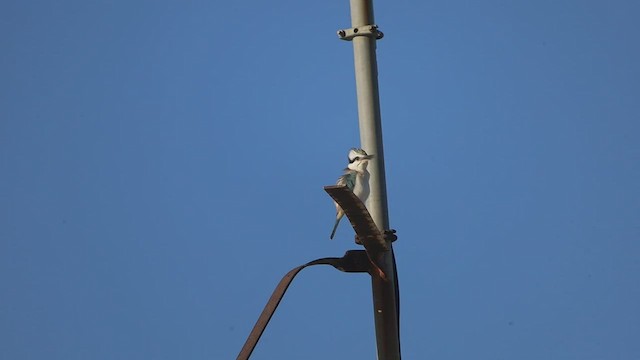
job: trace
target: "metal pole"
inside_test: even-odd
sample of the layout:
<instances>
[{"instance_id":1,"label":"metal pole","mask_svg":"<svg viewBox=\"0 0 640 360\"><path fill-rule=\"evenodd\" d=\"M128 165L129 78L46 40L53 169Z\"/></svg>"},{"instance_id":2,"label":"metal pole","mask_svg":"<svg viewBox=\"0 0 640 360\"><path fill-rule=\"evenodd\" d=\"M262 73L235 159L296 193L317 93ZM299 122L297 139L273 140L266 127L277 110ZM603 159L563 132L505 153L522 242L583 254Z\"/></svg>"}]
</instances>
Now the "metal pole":
<instances>
[{"instance_id":1,"label":"metal pole","mask_svg":"<svg viewBox=\"0 0 640 360\"><path fill-rule=\"evenodd\" d=\"M354 50L354 57L361 145L365 152L376 155L369 165L371 191L368 201L368 210L379 229L383 231L389 229L382 134L377 73L376 48L376 36L356 36L352 39ZM400 360L398 309L396 296L397 292L397 277L392 246L389 242L390 251L385 253L383 270L387 277L387 281L376 275L372 277L372 288L378 360ZM373 11L372 0L350 0L352 28L357 28L375 24Z\"/></svg>"}]
</instances>

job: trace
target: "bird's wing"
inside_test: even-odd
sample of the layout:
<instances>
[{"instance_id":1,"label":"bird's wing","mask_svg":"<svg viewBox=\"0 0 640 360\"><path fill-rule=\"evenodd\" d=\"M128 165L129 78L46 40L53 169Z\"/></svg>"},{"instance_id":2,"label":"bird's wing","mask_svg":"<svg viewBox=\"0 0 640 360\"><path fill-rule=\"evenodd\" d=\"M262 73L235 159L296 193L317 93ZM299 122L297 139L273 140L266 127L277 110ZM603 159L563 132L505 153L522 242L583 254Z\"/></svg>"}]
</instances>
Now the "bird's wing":
<instances>
[{"instance_id":1,"label":"bird's wing","mask_svg":"<svg viewBox=\"0 0 640 360\"><path fill-rule=\"evenodd\" d=\"M346 185L349 189L353 191L354 187L355 187L356 177L357 176L355 172L350 171L349 169L345 169L345 173L341 176L340 177L337 182L337 185Z\"/></svg>"}]
</instances>

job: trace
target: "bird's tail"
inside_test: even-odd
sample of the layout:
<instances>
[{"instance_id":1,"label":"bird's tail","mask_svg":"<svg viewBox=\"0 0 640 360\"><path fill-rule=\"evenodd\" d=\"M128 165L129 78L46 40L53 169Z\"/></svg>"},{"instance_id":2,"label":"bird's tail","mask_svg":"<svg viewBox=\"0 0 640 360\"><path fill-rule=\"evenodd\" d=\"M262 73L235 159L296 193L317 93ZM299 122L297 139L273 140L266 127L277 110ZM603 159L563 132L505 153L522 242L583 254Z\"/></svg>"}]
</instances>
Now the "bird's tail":
<instances>
[{"instance_id":1,"label":"bird's tail","mask_svg":"<svg viewBox=\"0 0 640 360\"><path fill-rule=\"evenodd\" d=\"M338 226L340 221L342 217L343 216L338 216L340 217L337 217L333 228L330 237L330 239L333 239Z\"/></svg>"}]
</instances>

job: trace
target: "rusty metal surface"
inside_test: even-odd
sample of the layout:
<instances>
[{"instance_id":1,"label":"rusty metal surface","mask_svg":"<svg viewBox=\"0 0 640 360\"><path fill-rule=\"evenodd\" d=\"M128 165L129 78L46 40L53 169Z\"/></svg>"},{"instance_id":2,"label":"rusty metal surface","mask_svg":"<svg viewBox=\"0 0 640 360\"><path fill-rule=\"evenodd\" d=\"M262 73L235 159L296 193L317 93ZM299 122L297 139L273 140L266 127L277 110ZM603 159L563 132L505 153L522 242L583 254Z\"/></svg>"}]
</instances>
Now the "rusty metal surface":
<instances>
[{"instance_id":1,"label":"rusty metal surface","mask_svg":"<svg viewBox=\"0 0 640 360\"><path fill-rule=\"evenodd\" d=\"M321 258L297 267L288 272L282 279L275 289L257 321L239 354L236 360L248 360L265 329L291 283L297 274L306 267L316 265L330 265L343 272L368 272L372 277L372 287L384 287L383 282L387 281L385 273L381 270L384 266L384 254L390 250L388 243L396 239L395 231L391 230L380 231L376 225L365 205L347 186L324 186L325 191L341 206L350 222L356 233L356 242L363 245L366 250L348 250L342 258ZM389 311L399 313L399 307L397 302L393 308L388 308L374 299L374 307L379 310L377 314L381 315ZM395 286L396 298L399 294L397 286ZM397 277L394 283L397 284Z\"/></svg>"},{"instance_id":2,"label":"rusty metal surface","mask_svg":"<svg viewBox=\"0 0 640 360\"><path fill-rule=\"evenodd\" d=\"M371 217L364 203L347 187L334 185L335 186L325 186L325 190L343 209L356 233L356 243L362 244L366 249L368 256L379 276L372 276L372 287L374 294L374 317L384 317L391 312L395 312L395 323L385 322L386 326L375 333L383 353L389 353L391 348L398 348L397 353L400 357L399 340L399 318L400 310L398 277L392 248L390 243L398 240L394 230L380 231ZM384 270L386 254L392 259L393 273L393 285L391 289ZM389 297L388 291L392 291L396 301L386 301ZM386 296L375 296L377 292ZM393 343L389 343L393 339L398 339ZM396 336L388 336L393 333Z\"/></svg>"},{"instance_id":3,"label":"rusty metal surface","mask_svg":"<svg viewBox=\"0 0 640 360\"><path fill-rule=\"evenodd\" d=\"M371 216L365 205L348 187L340 185L333 185L331 186L325 186L324 189L342 208L349 220L357 235L360 242L368 249L379 251L387 251L388 247L383 234L378 228Z\"/></svg>"},{"instance_id":4,"label":"rusty metal surface","mask_svg":"<svg viewBox=\"0 0 640 360\"><path fill-rule=\"evenodd\" d=\"M297 267L288 272L282 279L275 289L252 330L238 356L236 360L247 360L251 355L260 338L289 286L297 274L303 269L309 266L318 265L330 265L339 270L345 272L366 272L371 273L372 267L365 250L351 250L346 252L342 258L323 258L312 261Z\"/></svg>"},{"instance_id":5,"label":"rusty metal surface","mask_svg":"<svg viewBox=\"0 0 640 360\"><path fill-rule=\"evenodd\" d=\"M324 189L342 208L356 233L356 242L364 246L371 261L376 266L378 274L385 280L386 276L382 269L384 269L384 253L388 251L389 247L385 237L392 235L394 238L393 232L381 232L378 228L371 216L364 203L346 186L333 185L331 186L325 186Z\"/></svg>"}]
</instances>

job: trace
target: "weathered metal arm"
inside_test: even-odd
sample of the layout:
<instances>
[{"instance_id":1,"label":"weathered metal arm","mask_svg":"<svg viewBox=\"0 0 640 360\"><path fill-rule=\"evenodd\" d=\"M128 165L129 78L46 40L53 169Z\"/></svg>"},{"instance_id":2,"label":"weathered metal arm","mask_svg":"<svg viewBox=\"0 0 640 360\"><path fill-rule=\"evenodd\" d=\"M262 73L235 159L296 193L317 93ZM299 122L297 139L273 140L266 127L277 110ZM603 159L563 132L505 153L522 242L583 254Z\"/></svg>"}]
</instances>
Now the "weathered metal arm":
<instances>
[{"instance_id":1,"label":"weathered metal arm","mask_svg":"<svg viewBox=\"0 0 640 360\"><path fill-rule=\"evenodd\" d=\"M348 250L342 258L321 258L297 267L288 272L282 279L275 289L241 350L236 360L248 360L289 286L297 274L306 267L316 265L330 265L343 272L363 272L386 279L383 269L384 252L389 251L388 241L395 241L397 238L394 230L386 230L382 233L376 225L365 205L351 190L344 186L325 186L325 191L341 206L350 222L356 233L356 242L363 245L366 250ZM395 308L398 313L400 308Z\"/></svg>"},{"instance_id":2,"label":"weathered metal arm","mask_svg":"<svg viewBox=\"0 0 640 360\"><path fill-rule=\"evenodd\" d=\"M339 270L345 272L371 272L372 268L371 264L364 250L351 250L346 252L342 258L324 258L318 259L297 267L288 272L282 279L275 289L251 332L239 354L236 360L247 360L250 356L289 286L297 274L303 269L309 266L318 265L330 265Z\"/></svg>"},{"instance_id":3,"label":"weathered metal arm","mask_svg":"<svg viewBox=\"0 0 640 360\"><path fill-rule=\"evenodd\" d=\"M324 190L338 203L345 213L356 233L356 242L364 246L368 255L378 274L381 278L386 279L386 275L383 271L384 267L384 253L390 250L386 238L387 237L393 240L397 238L392 230L381 232L375 223L365 205L348 187L340 185L334 185L332 186L325 186Z\"/></svg>"}]
</instances>

